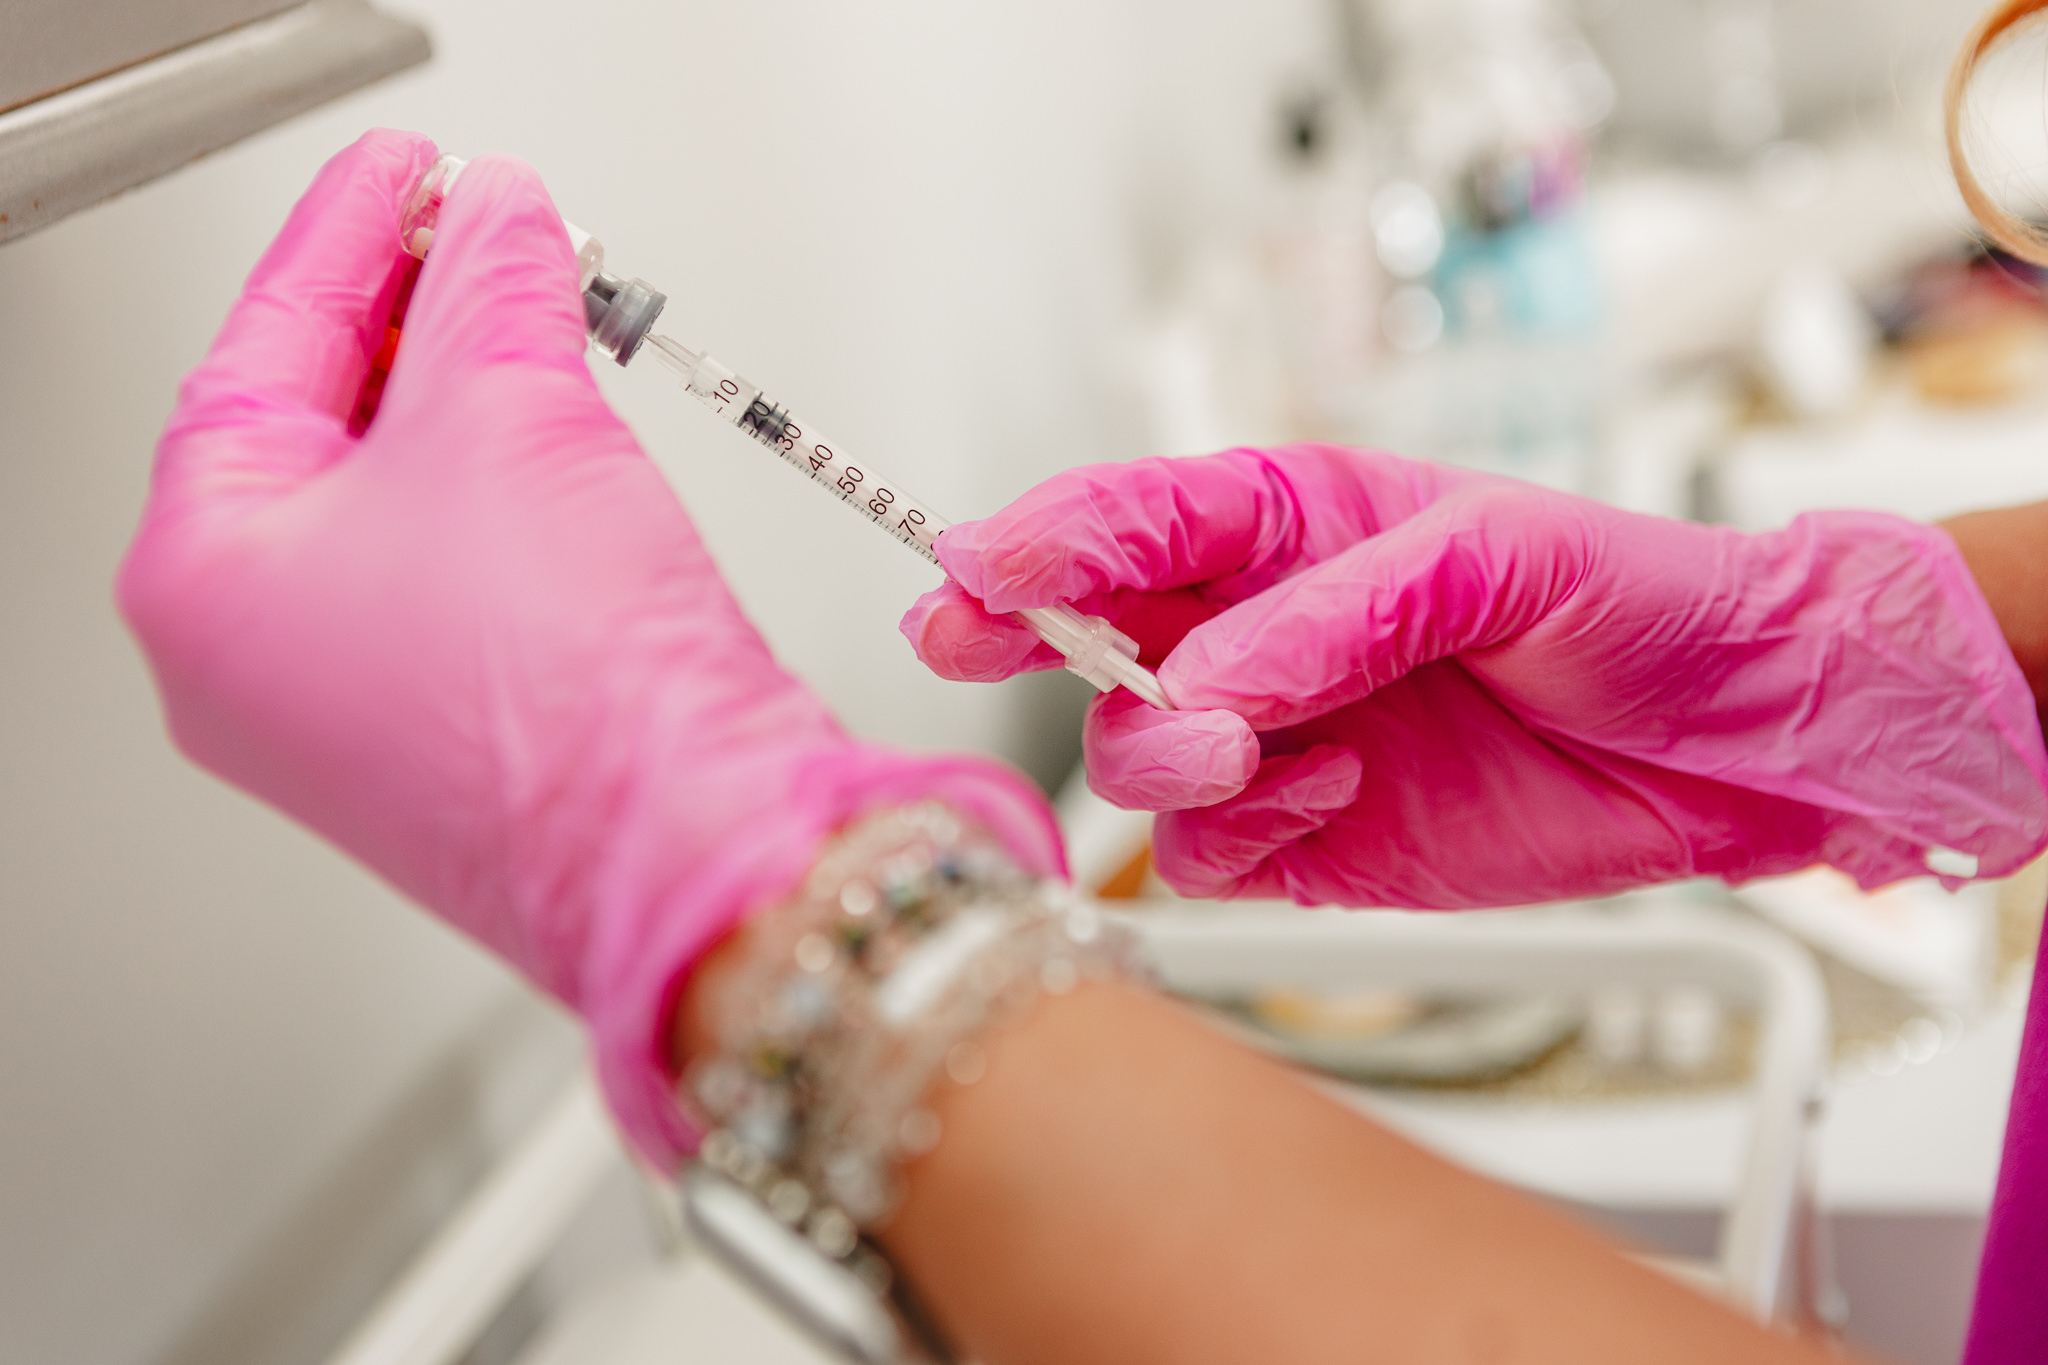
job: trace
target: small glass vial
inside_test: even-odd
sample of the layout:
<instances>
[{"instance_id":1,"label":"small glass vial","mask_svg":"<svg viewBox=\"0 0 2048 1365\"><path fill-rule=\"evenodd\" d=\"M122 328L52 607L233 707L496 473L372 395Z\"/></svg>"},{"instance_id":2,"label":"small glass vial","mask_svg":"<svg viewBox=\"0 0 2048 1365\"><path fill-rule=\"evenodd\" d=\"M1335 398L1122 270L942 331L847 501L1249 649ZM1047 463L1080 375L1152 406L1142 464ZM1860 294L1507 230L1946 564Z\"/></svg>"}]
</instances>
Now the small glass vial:
<instances>
[{"instance_id":1,"label":"small glass vial","mask_svg":"<svg viewBox=\"0 0 2048 1365\"><path fill-rule=\"evenodd\" d=\"M398 222L399 241L408 259L402 261L382 339L372 359L349 418L348 432L361 437L375 417L402 337L403 323L422 262L431 247L441 208L467 163L463 158L444 154L424 172L407 197ZM604 247L594 236L565 221L564 225L578 264L588 334L594 347L623 366L631 361L666 303L666 296L641 279L623 279L603 272Z\"/></svg>"}]
</instances>

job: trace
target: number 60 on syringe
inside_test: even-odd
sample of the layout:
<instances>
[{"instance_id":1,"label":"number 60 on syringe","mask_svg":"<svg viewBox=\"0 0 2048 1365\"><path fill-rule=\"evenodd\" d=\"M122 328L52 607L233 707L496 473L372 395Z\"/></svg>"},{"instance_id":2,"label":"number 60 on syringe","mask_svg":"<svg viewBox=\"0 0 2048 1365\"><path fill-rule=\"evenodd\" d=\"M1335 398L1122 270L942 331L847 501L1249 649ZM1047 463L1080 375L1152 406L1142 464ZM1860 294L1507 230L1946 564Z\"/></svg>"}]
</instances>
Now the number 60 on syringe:
<instances>
[{"instance_id":1,"label":"number 60 on syringe","mask_svg":"<svg viewBox=\"0 0 2048 1365\"><path fill-rule=\"evenodd\" d=\"M708 355L693 352L665 336L650 333L644 340L657 359L680 378L688 390L712 409L934 565L939 564L933 543L951 523L872 469L849 460L814 428L808 429L761 390ZM1102 618L1086 616L1064 603L1051 608L1020 609L1016 614L1066 658L1067 667L1104 692L1121 685L1160 709L1173 709L1155 675L1137 663L1137 644Z\"/></svg>"}]
</instances>

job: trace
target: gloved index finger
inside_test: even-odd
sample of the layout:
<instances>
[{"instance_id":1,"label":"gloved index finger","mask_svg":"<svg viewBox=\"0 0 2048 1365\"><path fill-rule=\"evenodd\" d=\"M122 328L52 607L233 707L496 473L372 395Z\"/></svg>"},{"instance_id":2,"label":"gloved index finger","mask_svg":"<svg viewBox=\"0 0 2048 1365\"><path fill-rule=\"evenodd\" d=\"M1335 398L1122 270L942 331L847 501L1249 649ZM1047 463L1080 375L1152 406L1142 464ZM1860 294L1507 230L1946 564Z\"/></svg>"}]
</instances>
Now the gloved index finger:
<instances>
[{"instance_id":1,"label":"gloved index finger","mask_svg":"<svg viewBox=\"0 0 2048 1365\"><path fill-rule=\"evenodd\" d=\"M447 195L407 320L405 343L392 376L394 397L408 387L408 373L441 373L447 364L480 366L535 361L583 370L586 332L575 261L563 221L537 173L523 162L494 154L469 161Z\"/></svg>"},{"instance_id":2,"label":"gloved index finger","mask_svg":"<svg viewBox=\"0 0 2048 1365\"><path fill-rule=\"evenodd\" d=\"M1261 731L1299 724L1361 699L1425 663L1502 644L1541 622L1579 587L1595 534L1577 500L1556 498L1507 482L1496 489L1445 501L1194 626L1156 671L1182 709L1228 709Z\"/></svg>"},{"instance_id":3,"label":"gloved index finger","mask_svg":"<svg viewBox=\"0 0 2048 1365\"><path fill-rule=\"evenodd\" d=\"M1045 481L990 518L954 525L939 538L936 552L953 579L996 614L1072 601L1121 589L1164 590L1231 577L1292 550L1294 506L1260 451L1236 450L1213 456L1181 459L1149 458L1125 464L1102 464L1066 471Z\"/></svg>"},{"instance_id":4,"label":"gloved index finger","mask_svg":"<svg viewBox=\"0 0 2048 1365\"><path fill-rule=\"evenodd\" d=\"M1056 475L986 521L959 524L939 538L938 557L957 581L995 613L1123 591L1149 593L1196 587L1213 604L1236 602L1415 515L1473 477L1464 472L1380 453L1303 443L1269 450L1237 449L1210 456L1090 466Z\"/></svg>"},{"instance_id":5,"label":"gloved index finger","mask_svg":"<svg viewBox=\"0 0 2048 1365\"><path fill-rule=\"evenodd\" d=\"M341 418L347 411L386 321L372 310L402 252L396 227L406 193L437 153L433 143L420 135L375 129L329 160L293 209L284 226L252 272L203 362L186 378L170 436L185 422L211 428L225 417L267 412L316 412ZM181 443L167 439L164 460L177 459Z\"/></svg>"}]
</instances>

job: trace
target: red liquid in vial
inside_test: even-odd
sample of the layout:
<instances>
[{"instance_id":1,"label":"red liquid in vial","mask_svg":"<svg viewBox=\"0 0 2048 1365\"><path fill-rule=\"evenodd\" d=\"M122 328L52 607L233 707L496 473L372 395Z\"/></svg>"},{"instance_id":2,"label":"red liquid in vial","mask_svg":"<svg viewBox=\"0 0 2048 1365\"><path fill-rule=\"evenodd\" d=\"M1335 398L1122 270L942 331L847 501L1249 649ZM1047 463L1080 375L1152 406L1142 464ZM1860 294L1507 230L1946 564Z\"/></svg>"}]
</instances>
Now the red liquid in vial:
<instances>
[{"instance_id":1,"label":"red liquid in vial","mask_svg":"<svg viewBox=\"0 0 2048 1365\"><path fill-rule=\"evenodd\" d=\"M383 391L401 339L403 322L422 262L408 255L405 261L387 318L383 337L371 361L347 424L348 434L358 438L365 432L378 411Z\"/></svg>"}]
</instances>

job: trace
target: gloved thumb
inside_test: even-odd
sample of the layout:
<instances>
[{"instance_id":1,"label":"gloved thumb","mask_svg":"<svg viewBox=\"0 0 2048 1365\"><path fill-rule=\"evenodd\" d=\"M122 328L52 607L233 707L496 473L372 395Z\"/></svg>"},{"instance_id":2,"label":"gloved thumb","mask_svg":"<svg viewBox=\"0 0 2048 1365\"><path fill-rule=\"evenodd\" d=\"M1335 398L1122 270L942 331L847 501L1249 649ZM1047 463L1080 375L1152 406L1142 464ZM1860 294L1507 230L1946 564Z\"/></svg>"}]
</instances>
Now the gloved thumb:
<instances>
[{"instance_id":1,"label":"gloved thumb","mask_svg":"<svg viewBox=\"0 0 2048 1365\"><path fill-rule=\"evenodd\" d=\"M1259 874L1269 859L1319 831L1356 801L1363 782L1363 761L1355 751L1332 745L1318 745L1301 754L1268 759L1239 796L1202 810L1184 810L1161 815L1154 825L1153 858L1160 876L1181 895L1224 899L1252 889L1275 889Z\"/></svg>"},{"instance_id":2,"label":"gloved thumb","mask_svg":"<svg viewBox=\"0 0 2048 1365\"><path fill-rule=\"evenodd\" d=\"M964 682L996 682L1022 672L1062 666L1062 656L1012 615L995 616L952 580L918 598L898 626L922 662L940 677Z\"/></svg>"},{"instance_id":3,"label":"gloved thumb","mask_svg":"<svg viewBox=\"0 0 2048 1365\"><path fill-rule=\"evenodd\" d=\"M441 381L452 369L473 370L500 365L526 363L585 372L586 323L578 285L578 270L561 217L534 169L512 158L493 155L470 161L449 191L405 322L404 339L392 375L392 396Z\"/></svg>"},{"instance_id":4,"label":"gloved thumb","mask_svg":"<svg viewBox=\"0 0 2048 1365\"><path fill-rule=\"evenodd\" d=\"M1084 757L1090 788L1113 805L1132 810L1170 811L1213 805L1241 792L1259 769L1260 749L1257 737L1242 719L1229 711L1160 711L1122 689L1099 697L1090 706L1084 728Z\"/></svg>"}]
</instances>

